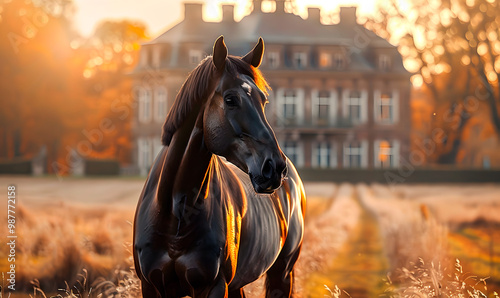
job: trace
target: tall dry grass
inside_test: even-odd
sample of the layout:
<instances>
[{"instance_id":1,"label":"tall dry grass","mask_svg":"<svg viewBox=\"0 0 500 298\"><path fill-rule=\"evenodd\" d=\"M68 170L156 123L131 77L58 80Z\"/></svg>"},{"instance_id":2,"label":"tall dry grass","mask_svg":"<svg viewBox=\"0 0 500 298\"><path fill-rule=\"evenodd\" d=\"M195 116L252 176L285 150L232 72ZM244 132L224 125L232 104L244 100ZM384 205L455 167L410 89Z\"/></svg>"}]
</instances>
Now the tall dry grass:
<instances>
[{"instance_id":1,"label":"tall dry grass","mask_svg":"<svg viewBox=\"0 0 500 298\"><path fill-rule=\"evenodd\" d=\"M49 295L58 293L60 289L79 289L83 292L82 284L89 286L95 286L98 281L106 280L117 284L124 272L130 271L131 260L130 245L132 238L132 228L130 222L133 216L133 211L98 207L69 206L62 204L29 208L21 205L17 206L17 218L16 229L18 237L16 251L16 292L31 292L34 285ZM0 270L6 272L9 265L2 257L0 265ZM5 247L1 246L0 250L3 256L7 251Z\"/></svg>"},{"instance_id":2,"label":"tall dry grass","mask_svg":"<svg viewBox=\"0 0 500 298\"><path fill-rule=\"evenodd\" d=\"M328 198L323 198L311 196L310 200L314 202L307 219L303 250L296 271L296 289L299 297L308 297L308 276L327 267L347 241L359 222L359 218L363 208L375 215L383 240L384 249L390 264L386 297L482 297L487 280L476 277L463 271L461 265L449 260L446 236L449 229L437 220L433 210L421 202L408 199L382 185L351 185L343 184L334 188ZM105 207L94 207L58 204L40 207L34 206L18 206L17 230L19 235L16 264L19 269L17 277L17 290L29 293L34 297L48 297L55 294L61 297L140 297L139 281L131 269L132 263L131 252L133 208ZM246 288L247 297L261 297L263 288L261 281ZM336 287L324 291L331 297L349 297L349 294ZM7 264L3 257L0 261L0 271L5 271ZM0 254L5 255L7 247L0 246Z\"/></svg>"}]
</instances>

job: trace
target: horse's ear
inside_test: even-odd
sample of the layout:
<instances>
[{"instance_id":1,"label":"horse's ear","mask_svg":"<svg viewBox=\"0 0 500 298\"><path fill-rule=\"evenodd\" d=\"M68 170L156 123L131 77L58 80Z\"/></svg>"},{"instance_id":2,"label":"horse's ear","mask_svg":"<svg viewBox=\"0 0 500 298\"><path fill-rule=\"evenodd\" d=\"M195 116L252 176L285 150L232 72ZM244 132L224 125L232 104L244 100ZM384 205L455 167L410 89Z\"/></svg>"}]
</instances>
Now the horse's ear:
<instances>
[{"instance_id":1,"label":"horse's ear","mask_svg":"<svg viewBox=\"0 0 500 298\"><path fill-rule=\"evenodd\" d=\"M222 71L225 67L225 63L228 53L228 51L226 45L225 45L223 36L222 35L215 41L214 45L212 58L213 56L213 62L217 70Z\"/></svg>"},{"instance_id":2,"label":"horse's ear","mask_svg":"<svg viewBox=\"0 0 500 298\"><path fill-rule=\"evenodd\" d=\"M244 61L253 66L256 68L260 66L262 59L264 51L264 42L261 36L256 46L248 53L242 58Z\"/></svg>"}]
</instances>

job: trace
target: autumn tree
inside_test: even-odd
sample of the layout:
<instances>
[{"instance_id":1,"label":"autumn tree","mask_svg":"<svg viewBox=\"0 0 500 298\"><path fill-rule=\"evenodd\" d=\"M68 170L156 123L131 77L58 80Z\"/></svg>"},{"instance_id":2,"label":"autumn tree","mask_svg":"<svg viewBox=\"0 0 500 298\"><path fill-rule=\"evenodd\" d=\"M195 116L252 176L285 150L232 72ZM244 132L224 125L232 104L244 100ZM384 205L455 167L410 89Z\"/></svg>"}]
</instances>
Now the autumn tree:
<instances>
[{"instance_id":1,"label":"autumn tree","mask_svg":"<svg viewBox=\"0 0 500 298\"><path fill-rule=\"evenodd\" d=\"M500 87L498 83L500 74L500 8L497 1L485 0L418 0L405 2L408 7L400 7L395 0L379 3L378 13L372 18L368 20L366 26L385 38L397 43L405 61L405 66L416 74L413 78L414 85L423 84L423 88L433 100L435 107L432 119L432 130L428 132L436 147L432 157L438 163L455 163L466 133L474 116L482 108L489 110L488 122L484 125L492 127L492 133L500 137Z\"/></svg>"},{"instance_id":2,"label":"autumn tree","mask_svg":"<svg viewBox=\"0 0 500 298\"><path fill-rule=\"evenodd\" d=\"M86 144L87 148L80 148L80 154L91 158L116 158L123 163L129 162L131 147L131 119L134 106L134 98L132 94L132 80L130 74L138 59L140 44L147 39L146 26L141 23L124 20L125 21L105 21L98 25L94 33L79 49L88 57L84 72L85 100L90 112L86 116L86 126L82 133L82 144Z\"/></svg>"},{"instance_id":3,"label":"autumn tree","mask_svg":"<svg viewBox=\"0 0 500 298\"><path fill-rule=\"evenodd\" d=\"M70 43L77 34L71 29L70 20L73 10L72 1L51 0L37 1L12 0L1 3L0 24L0 74L2 78L0 82L0 103L1 107L0 128L0 158L30 157L37 153L42 146L47 146L49 160L55 160L62 153L65 136L74 134L81 125L81 102L77 96L79 87L77 82L80 72L76 69L84 67L74 59Z\"/></svg>"},{"instance_id":4,"label":"autumn tree","mask_svg":"<svg viewBox=\"0 0 500 298\"><path fill-rule=\"evenodd\" d=\"M77 151L83 158L116 158L127 162L130 149L130 119L132 110L131 81L127 73L131 71L138 55L139 43L146 38L146 27L142 24L126 21L102 22L90 38L83 38L73 30L71 22L74 9L72 0L12 0L2 2L0 10L0 41L0 93L0 159L31 158L43 147L47 148L47 168L52 172L63 174L71 172L72 151Z\"/></svg>"}]
</instances>

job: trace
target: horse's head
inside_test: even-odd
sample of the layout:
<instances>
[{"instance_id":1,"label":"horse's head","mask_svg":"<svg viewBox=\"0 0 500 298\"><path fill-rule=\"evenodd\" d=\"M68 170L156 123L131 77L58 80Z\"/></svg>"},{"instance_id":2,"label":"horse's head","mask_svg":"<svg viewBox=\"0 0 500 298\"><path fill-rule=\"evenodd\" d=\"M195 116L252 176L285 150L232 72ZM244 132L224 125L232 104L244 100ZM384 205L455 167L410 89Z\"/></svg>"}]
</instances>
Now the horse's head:
<instances>
[{"instance_id":1,"label":"horse's head","mask_svg":"<svg viewBox=\"0 0 500 298\"><path fill-rule=\"evenodd\" d=\"M264 44L261 37L253 50L243 57L227 56L227 49L221 36L215 43L212 60L217 70L222 74L213 96L206 105L204 113L204 137L207 148L215 154L222 156L248 174L256 192L261 193L270 193L279 187L286 172L286 158L279 146L273 131L266 118L264 110L267 103L266 95L268 86L257 68L261 62L264 49Z\"/></svg>"}]
</instances>

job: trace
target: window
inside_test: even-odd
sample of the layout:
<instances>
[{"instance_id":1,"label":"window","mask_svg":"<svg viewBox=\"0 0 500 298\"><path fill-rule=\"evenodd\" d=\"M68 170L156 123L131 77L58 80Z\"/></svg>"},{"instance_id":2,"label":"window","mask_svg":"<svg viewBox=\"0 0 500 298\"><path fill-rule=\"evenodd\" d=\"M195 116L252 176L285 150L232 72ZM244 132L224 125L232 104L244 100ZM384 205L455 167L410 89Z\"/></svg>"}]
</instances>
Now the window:
<instances>
[{"instance_id":1,"label":"window","mask_svg":"<svg viewBox=\"0 0 500 298\"><path fill-rule=\"evenodd\" d=\"M303 163L302 149L298 142L292 141L286 141L283 146L283 150L285 154L296 167L301 167Z\"/></svg>"},{"instance_id":2,"label":"window","mask_svg":"<svg viewBox=\"0 0 500 298\"><path fill-rule=\"evenodd\" d=\"M385 54L381 54L379 57L379 66L380 70L389 70L390 66L390 59L389 55Z\"/></svg>"},{"instance_id":3,"label":"window","mask_svg":"<svg viewBox=\"0 0 500 298\"><path fill-rule=\"evenodd\" d=\"M375 92L374 110L375 112L375 120L380 123L387 124L391 124L395 123L398 117L397 112L398 93L396 89L392 92L381 92L377 90Z\"/></svg>"},{"instance_id":4,"label":"window","mask_svg":"<svg viewBox=\"0 0 500 298\"><path fill-rule=\"evenodd\" d=\"M334 57L335 67L337 69L343 69L344 67L344 56L340 53L336 53Z\"/></svg>"},{"instance_id":5,"label":"window","mask_svg":"<svg viewBox=\"0 0 500 298\"><path fill-rule=\"evenodd\" d=\"M346 90L344 94L344 116L346 120L347 120L349 124L358 124L362 123L366 121L366 113L367 109L366 104L366 92L358 91L352 91Z\"/></svg>"},{"instance_id":6,"label":"window","mask_svg":"<svg viewBox=\"0 0 500 298\"><path fill-rule=\"evenodd\" d=\"M367 153L366 155L367 149L366 142L352 142L344 145L343 156L343 164L344 168L365 168L367 165Z\"/></svg>"},{"instance_id":7,"label":"window","mask_svg":"<svg viewBox=\"0 0 500 298\"><path fill-rule=\"evenodd\" d=\"M268 52L268 64L270 68L275 68L279 67L279 62L280 64L279 57L279 53L277 52Z\"/></svg>"},{"instance_id":8,"label":"window","mask_svg":"<svg viewBox=\"0 0 500 298\"><path fill-rule=\"evenodd\" d=\"M139 138L138 139L138 165L140 169L141 175L146 175L148 172L151 166L153 161L152 148L153 145L150 138L148 137L141 137Z\"/></svg>"},{"instance_id":9,"label":"window","mask_svg":"<svg viewBox=\"0 0 500 298\"><path fill-rule=\"evenodd\" d=\"M307 67L307 53L305 52L298 52L294 53L294 64L298 69Z\"/></svg>"},{"instance_id":10,"label":"window","mask_svg":"<svg viewBox=\"0 0 500 298\"><path fill-rule=\"evenodd\" d=\"M284 92L283 103L283 117L287 119L292 118L296 118L297 114L298 103L296 91L294 90L288 90Z\"/></svg>"},{"instance_id":11,"label":"window","mask_svg":"<svg viewBox=\"0 0 500 298\"><path fill-rule=\"evenodd\" d=\"M399 141L394 141L390 142L385 140L375 141L374 146L374 154L375 152L374 161L374 167L389 168L397 167L399 163Z\"/></svg>"},{"instance_id":12,"label":"window","mask_svg":"<svg viewBox=\"0 0 500 298\"><path fill-rule=\"evenodd\" d=\"M146 89L141 89L139 92L139 107L138 111L139 115L138 114L139 122L146 123L151 121L152 112L151 114L152 106L152 93L150 89L144 88Z\"/></svg>"},{"instance_id":13,"label":"window","mask_svg":"<svg viewBox=\"0 0 500 298\"><path fill-rule=\"evenodd\" d=\"M156 122L161 123L164 121L167 115L168 110L167 109L167 97L166 88L162 86L156 89L155 96L154 101L155 99L155 114L154 112Z\"/></svg>"},{"instance_id":14,"label":"window","mask_svg":"<svg viewBox=\"0 0 500 298\"><path fill-rule=\"evenodd\" d=\"M387 93L383 93L380 98L379 110L380 114L379 113L381 122L392 122L393 118L393 114L392 97L391 95Z\"/></svg>"},{"instance_id":15,"label":"window","mask_svg":"<svg viewBox=\"0 0 500 298\"><path fill-rule=\"evenodd\" d=\"M327 125L333 122L336 109L335 100L333 96L331 96L335 94L329 91L324 90L322 91L312 91L312 111L313 119L316 125Z\"/></svg>"},{"instance_id":16,"label":"window","mask_svg":"<svg viewBox=\"0 0 500 298\"><path fill-rule=\"evenodd\" d=\"M278 123L282 125L289 125L298 124L302 123L304 112L303 104L304 92L302 89L283 89L279 88L277 92L277 109Z\"/></svg>"},{"instance_id":17,"label":"window","mask_svg":"<svg viewBox=\"0 0 500 298\"><path fill-rule=\"evenodd\" d=\"M189 63L192 64L199 64L202 59L203 53L202 55L202 51L198 50L189 50Z\"/></svg>"},{"instance_id":18,"label":"window","mask_svg":"<svg viewBox=\"0 0 500 298\"><path fill-rule=\"evenodd\" d=\"M357 90L353 91L346 88L342 93L342 97L343 103L342 109L344 121L349 125L355 125L367 122L367 92L364 90Z\"/></svg>"},{"instance_id":19,"label":"window","mask_svg":"<svg viewBox=\"0 0 500 298\"><path fill-rule=\"evenodd\" d=\"M313 167L325 168L334 167L336 166L336 154L332 147L330 143L326 142L322 142L313 145L312 162Z\"/></svg>"},{"instance_id":20,"label":"window","mask_svg":"<svg viewBox=\"0 0 500 298\"><path fill-rule=\"evenodd\" d=\"M331 67L332 62L331 60L331 56L330 54L325 52L321 52L319 58L319 66L322 68L327 68Z\"/></svg>"}]
</instances>

